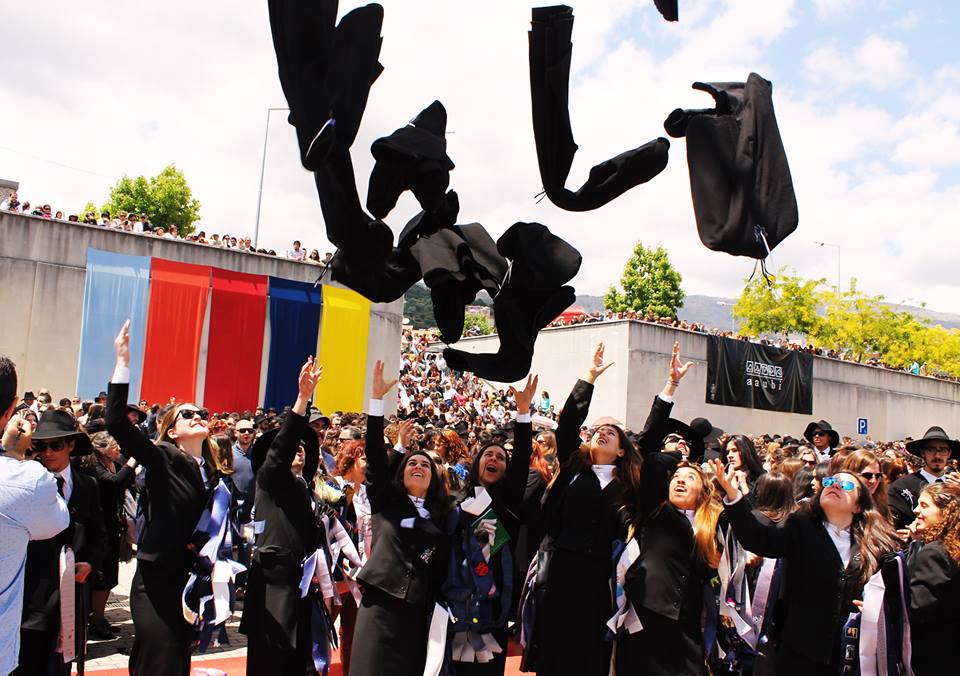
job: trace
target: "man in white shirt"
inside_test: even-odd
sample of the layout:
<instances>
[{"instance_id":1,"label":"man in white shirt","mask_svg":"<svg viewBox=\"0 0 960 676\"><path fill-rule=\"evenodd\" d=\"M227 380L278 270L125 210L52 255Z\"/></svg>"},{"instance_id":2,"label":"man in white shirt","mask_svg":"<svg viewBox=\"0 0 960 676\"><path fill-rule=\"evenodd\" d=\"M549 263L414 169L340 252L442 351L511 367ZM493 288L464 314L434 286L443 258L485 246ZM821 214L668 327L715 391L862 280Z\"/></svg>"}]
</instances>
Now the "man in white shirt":
<instances>
[{"instance_id":1,"label":"man in white shirt","mask_svg":"<svg viewBox=\"0 0 960 676\"><path fill-rule=\"evenodd\" d=\"M301 262L305 259L305 249L301 248L301 243L298 239L293 242L293 247L287 251L287 258Z\"/></svg>"}]
</instances>

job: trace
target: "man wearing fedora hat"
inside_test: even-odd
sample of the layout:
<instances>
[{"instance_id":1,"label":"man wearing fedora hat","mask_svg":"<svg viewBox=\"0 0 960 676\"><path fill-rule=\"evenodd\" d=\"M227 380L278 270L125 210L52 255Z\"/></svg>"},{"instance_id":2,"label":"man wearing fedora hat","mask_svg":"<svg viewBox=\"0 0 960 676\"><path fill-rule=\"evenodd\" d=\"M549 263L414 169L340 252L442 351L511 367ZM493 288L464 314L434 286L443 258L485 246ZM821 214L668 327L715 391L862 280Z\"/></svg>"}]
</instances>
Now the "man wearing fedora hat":
<instances>
[{"instance_id":1,"label":"man wearing fedora hat","mask_svg":"<svg viewBox=\"0 0 960 676\"><path fill-rule=\"evenodd\" d=\"M918 472L904 476L891 484L888 490L888 501L897 529L903 529L914 521L914 509L920 494L924 487L930 484L945 481L945 473L950 459L960 457L960 442L949 437L941 427L933 426L928 429L922 438L910 441L906 444L907 452L923 457L924 467Z\"/></svg>"},{"instance_id":2,"label":"man wearing fedora hat","mask_svg":"<svg viewBox=\"0 0 960 676\"><path fill-rule=\"evenodd\" d=\"M52 538L31 542L28 547L25 577L25 599L22 618L20 662L16 674L69 674L72 657L82 655L84 647L83 632L87 619L82 609L90 606L84 602L88 591L83 583L101 565L106 537L99 490L96 480L71 466L71 458L91 454L93 450L89 437L78 426L72 415L64 411L51 408L42 413L32 439L34 452L56 481L58 490L70 510L70 523L66 529ZM61 608L61 594L74 592L75 608ZM72 558L74 562L73 579L60 568ZM70 590L64 585L75 583L81 585ZM74 634L78 637L73 646L69 640ZM74 626L64 626L64 622L74 622Z\"/></svg>"},{"instance_id":3,"label":"man wearing fedora hat","mask_svg":"<svg viewBox=\"0 0 960 676\"><path fill-rule=\"evenodd\" d=\"M828 462L834 451L839 445L840 440L839 435L832 427L829 422L821 419L820 421L810 422L805 429L803 437L813 445L817 454L819 460L822 462Z\"/></svg>"}]
</instances>

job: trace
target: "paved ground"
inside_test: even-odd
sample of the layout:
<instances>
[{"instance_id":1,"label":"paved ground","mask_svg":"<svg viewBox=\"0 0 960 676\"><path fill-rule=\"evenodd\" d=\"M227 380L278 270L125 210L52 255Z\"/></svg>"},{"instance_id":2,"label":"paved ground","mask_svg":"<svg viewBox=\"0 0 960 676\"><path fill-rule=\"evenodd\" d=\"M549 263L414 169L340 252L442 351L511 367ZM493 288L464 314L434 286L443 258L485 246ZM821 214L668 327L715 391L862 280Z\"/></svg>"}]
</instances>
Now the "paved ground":
<instances>
[{"instance_id":1,"label":"paved ground","mask_svg":"<svg viewBox=\"0 0 960 676\"><path fill-rule=\"evenodd\" d=\"M128 656L133 642L133 626L129 611L129 589L135 569L135 561L120 565L119 584L112 592L107 606L106 615L108 621L119 629L118 639L110 641L89 641L87 651L86 671L95 672L97 676L121 676L127 673ZM218 647L211 647L206 653L193 655L193 676L213 676L224 672L231 676L245 674L246 637L238 632L241 604L232 618L227 623L227 643ZM519 656L508 657L507 676L519 676ZM334 662L327 676L342 676L338 655L334 655ZM510 655L515 655L517 646L511 645Z\"/></svg>"}]
</instances>

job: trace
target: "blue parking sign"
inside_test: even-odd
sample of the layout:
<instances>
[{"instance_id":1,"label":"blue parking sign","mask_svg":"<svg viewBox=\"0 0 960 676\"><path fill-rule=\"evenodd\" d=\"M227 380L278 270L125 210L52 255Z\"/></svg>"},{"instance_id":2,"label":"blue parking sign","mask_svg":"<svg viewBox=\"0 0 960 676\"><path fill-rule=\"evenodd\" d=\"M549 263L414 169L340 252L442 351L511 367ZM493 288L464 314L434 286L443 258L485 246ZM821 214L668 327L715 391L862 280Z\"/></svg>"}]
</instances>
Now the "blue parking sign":
<instances>
[{"instance_id":1,"label":"blue parking sign","mask_svg":"<svg viewBox=\"0 0 960 676\"><path fill-rule=\"evenodd\" d=\"M858 418L858 422L857 426L859 435L864 435L868 434L868 418Z\"/></svg>"}]
</instances>

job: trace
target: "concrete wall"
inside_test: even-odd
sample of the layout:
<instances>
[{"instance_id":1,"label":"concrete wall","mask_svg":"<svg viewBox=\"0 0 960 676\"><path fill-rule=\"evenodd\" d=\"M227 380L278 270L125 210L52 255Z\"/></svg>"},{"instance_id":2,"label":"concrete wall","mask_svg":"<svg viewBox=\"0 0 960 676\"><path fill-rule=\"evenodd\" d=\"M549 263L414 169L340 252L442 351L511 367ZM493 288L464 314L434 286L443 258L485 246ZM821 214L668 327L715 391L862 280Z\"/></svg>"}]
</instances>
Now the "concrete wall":
<instances>
[{"instance_id":1,"label":"concrete wall","mask_svg":"<svg viewBox=\"0 0 960 676\"><path fill-rule=\"evenodd\" d=\"M130 255L153 256L190 263L308 282L315 282L321 267L265 255L244 253L185 242L79 224L0 212L0 315L3 319L0 331L0 351L16 362L20 379L20 391L47 387L55 398L73 395L76 383L87 252L89 247ZM403 300L387 304L373 304L368 352L368 365L381 358L390 372L399 369L399 348ZM330 283L328 273L323 283Z\"/></svg>"},{"instance_id":2,"label":"concrete wall","mask_svg":"<svg viewBox=\"0 0 960 676\"><path fill-rule=\"evenodd\" d=\"M841 434L856 437L858 417L869 419L869 437L879 440L901 439L907 436L919 437L931 425L942 425L950 435L960 435L960 384L822 358L814 358L814 399L812 416L706 404L707 338L702 334L638 322L619 321L550 329L540 332L531 371L540 375L540 388L548 391L557 407L561 406L575 380L587 371L596 342L606 343L605 360L616 362L598 381L588 422L602 415L613 415L633 429L641 429L654 395L660 391L668 373L673 341L680 341L682 358L696 363L678 389L673 415L685 421L702 415L721 428L734 433L788 433L798 437L810 420L828 419ZM498 343L496 336L460 340L456 347L473 352L497 351Z\"/></svg>"}]
</instances>

